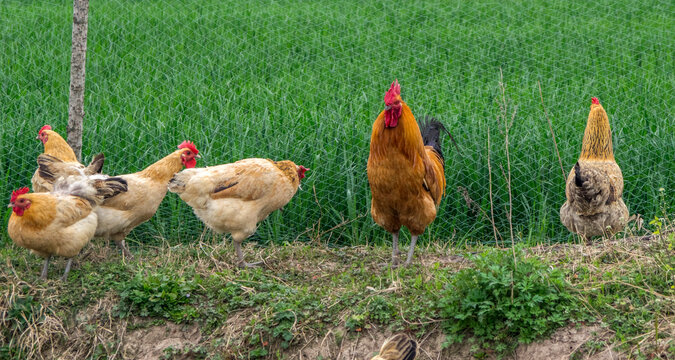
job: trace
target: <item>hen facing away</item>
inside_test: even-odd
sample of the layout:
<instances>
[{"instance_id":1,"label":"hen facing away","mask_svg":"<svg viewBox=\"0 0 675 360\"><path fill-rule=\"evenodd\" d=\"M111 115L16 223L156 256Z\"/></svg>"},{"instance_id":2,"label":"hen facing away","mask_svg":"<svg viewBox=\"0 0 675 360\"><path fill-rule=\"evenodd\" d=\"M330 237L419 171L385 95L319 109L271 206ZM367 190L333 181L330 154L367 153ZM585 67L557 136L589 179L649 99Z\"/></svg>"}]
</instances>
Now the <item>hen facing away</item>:
<instances>
[{"instance_id":1,"label":"hen facing away","mask_svg":"<svg viewBox=\"0 0 675 360\"><path fill-rule=\"evenodd\" d=\"M583 140L581 155L569 174L566 184L566 201L562 206L560 212L560 218L563 224L571 231L587 239L593 236L610 235L622 230L627 223L629 216L628 209L622 198L624 186L622 172L615 160L612 145L611 131L607 114L597 98L593 98Z\"/></svg>"},{"instance_id":2,"label":"hen facing away","mask_svg":"<svg viewBox=\"0 0 675 360\"><path fill-rule=\"evenodd\" d=\"M414 360L418 353L418 345L416 341L404 334L398 334L386 340L380 349L379 354L370 360Z\"/></svg>"},{"instance_id":3,"label":"hen facing away","mask_svg":"<svg viewBox=\"0 0 675 360\"><path fill-rule=\"evenodd\" d=\"M104 154L95 155L90 164L86 167L79 162L73 150L63 138L48 125L44 125L40 130L37 139L43 142L44 150L43 155L49 155L63 162L58 169L53 169L55 177L50 180L43 178L39 173L39 167L35 172L31 180L32 186L34 192L48 192L52 190L52 184L56 179L73 175L85 176L100 173L104 163Z\"/></svg>"},{"instance_id":4,"label":"hen facing away","mask_svg":"<svg viewBox=\"0 0 675 360\"><path fill-rule=\"evenodd\" d=\"M13 192L11 198L9 206L13 211L8 224L8 234L17 245L29 249L34 253L45 259L41 275L41 279L46 279L49 261L52 256L62 256L68 258L67 264L62 280L67 278L73 259L94 235L97 225L98 218L94 209L106 199L114 196L127 190L127 183L122 179L94 175L89 177L79 177L73 176L57 180L54 184L52 193L29 193L29 188L23 188Z\"/></svg>"},{"instance_id":5,"label":"hen facing away","mask_svg":"<svg viewBox=\"0 0 675 360\"><path fill-rule=\"evenodd\" d=\"M392 262L394 266L398 266L398 243L400 228L405 225L411 233L411 243L405 265L411 262L416 242L427 226L435 219L446 185L443 157L440 146L440 131L445 129L441 123L433 119L423 122L421 131L409 107L400 97L400 86L396 80L385 95L385 109L381 112L373 125L370 146L370 152L367 167L368 178L372 194L371 215L376 223L392 234L393 240Z\"/></svg>"},{"instance_id":6,"label":"hen facing away","mask_svg":"<svg viewBox=\"0 0 675 360\"><path fill-rule=\"evenodd\" d=\"M235 246L239 266L248 267L258 265L245 262L241 249L241 243L256 231L259 222L267 218L270 213L286 205L294 196L307 169L290 161L274 161L267 159L252 158L238 161L234 163L203 168L187 169L175 175L169 184L169 191L178 194L183 201L193 208L194 212L208 227L221 234L230 232Z\"/></svg>"}]
</instances>

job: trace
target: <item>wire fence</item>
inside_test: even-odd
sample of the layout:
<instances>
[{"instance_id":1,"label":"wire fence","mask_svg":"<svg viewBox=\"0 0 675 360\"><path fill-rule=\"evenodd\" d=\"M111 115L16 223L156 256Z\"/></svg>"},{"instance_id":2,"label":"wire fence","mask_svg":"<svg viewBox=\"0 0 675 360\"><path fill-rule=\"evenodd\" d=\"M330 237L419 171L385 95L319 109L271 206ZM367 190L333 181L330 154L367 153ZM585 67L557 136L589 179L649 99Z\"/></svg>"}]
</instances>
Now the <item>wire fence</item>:
<instances>
[{"instance_id":1,"label":"wire fence","mask_svg":"<svg viewBox=\"0 0 675 360\"><path fill-rule=\"evenodd\" d=\"M113 175L139 171L171 152L184 138L194 141L203 156L197 166L215 165L249 157L290 159L311 169L296 197L280 212L275 212L261 224L254 239L262 243L315 239L336 245L379 242L390 237L370 219L370 199L366 171L371 125L383 107L383 95L395 77L402 85L402 96L416 116L431 115L442 121L453 134L457 148L445 137L443 147L446 159L447 195L435 220L421 241L488 242L509 238L509 195L504 123L512 122L509 148L514 232L518 240L565 241L572 238L559 221L559 209L564 201L564 181L550 131L554 132L566 175L578 156L592 95L598 97L610 116L616 160L622 168L625 182L624 198L631 213L650 218L673 213L675 158L674 84L675 4L671 1L479 1L397 1L187 1L168 0L148 1L90 1L83 149L84 163L99 151L106 154L104 172ZM72 1L9 1L0 1L0 183L0 192L8 197L12 189L28 185L43 145L34 138L42 125L48 124L64 136L67 122ZM130 233L131 244L194 241L205 228L178 197L169 193L154 218Z\"/></svg>"}]
</instances>

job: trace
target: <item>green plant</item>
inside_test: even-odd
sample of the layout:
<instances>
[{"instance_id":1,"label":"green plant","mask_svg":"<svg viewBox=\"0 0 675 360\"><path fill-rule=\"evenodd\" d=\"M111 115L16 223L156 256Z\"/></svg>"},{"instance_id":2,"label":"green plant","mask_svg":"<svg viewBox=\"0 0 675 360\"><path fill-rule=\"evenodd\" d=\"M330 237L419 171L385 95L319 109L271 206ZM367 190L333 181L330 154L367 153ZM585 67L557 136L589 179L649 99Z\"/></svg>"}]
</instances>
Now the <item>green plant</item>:
<instances>
[{"instance_id":1,"label":"green plant","mask_svg":"<svg viewBox=\"0 0 675 360\"><path fill-rule=\"evenodd\" d=\"M537 259L524 257L520 248L516 254L516 263L510 251L493 249L473 257L476 267L460 270L442 294L439 302L440 312L444 322L448 343L461 342L467 336L473 337L481 347L492 349L500 353L513 348L517 342L527 343L547 334L569 321L573 312L576 308L573 297L568 291L562 272L546 265Z\"/></svg>"},{"instance_id":2,"label":"green plant","mask_svg":"<svg viewBox=\"0 0 675 360\"><path fill-rule=\"evenodd\" d=\"M345 327L350 331L355 332L361 332L365 324L366 315L364 314L353 314L348 317L345 323Z\"/></svg>"},{"instance_id":3,"label":"green plant","mask_svg":"<svg viewBox=\"0 0 675 360\"><path fill-rule=\"evenodd\" d=\"M374 296L368 304L367 307L368 318L378 323L383 324L389 323L396 315L396 309L392 303L388 301L385 297L379 296Z\"/></svg>"},{"instance_id":4,"label":"green plant","mask_svg":"<svg viewBox=\"0 0 675 360\"><path fill-rule=\"evenodd\" d=\"M121 300L118 307L119 315L123 317L134 313L140 316L163 317L179 322L195 316L194 310L184 306L193 302L194 297L198 291L198 278L188 280L184 277L162 272L147 273L139 270L130 281L121 284L119 291Z\"/></svg>"}]
</instances>

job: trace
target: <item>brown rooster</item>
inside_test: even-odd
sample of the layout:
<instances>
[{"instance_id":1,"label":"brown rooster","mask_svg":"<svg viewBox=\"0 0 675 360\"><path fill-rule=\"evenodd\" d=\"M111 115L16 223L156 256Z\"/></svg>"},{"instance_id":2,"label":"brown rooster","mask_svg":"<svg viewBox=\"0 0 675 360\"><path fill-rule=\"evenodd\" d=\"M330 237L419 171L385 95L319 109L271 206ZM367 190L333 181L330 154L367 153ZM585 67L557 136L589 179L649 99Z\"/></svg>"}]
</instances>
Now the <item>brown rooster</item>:
<instances>
[{"instance_id":1,"label":"brown rooster","mask_svg":"<svg viewBox=\"0 0 675 360\"><path fill-rule=\"evenodd\" d=\"M97 216L94 210L104 199L112 197L127 190L127 183L122 179L95 175L90 177L74 176L60 179L54 183L53 191L49 193L29 193L28 187L13 191L9 206L13 211L8 224L8 234L17 245L28 249L46 259L41 273L41 279L46 279L49 261L53 255L69 258L62 280L66 280L70 270L72 259L90 240L94 235L97 225Z\"/></svg>"},{"instance_id":2,"label":"brown rooster","mask_svg":"<svg viewBox=\"0 0 675 360\"><path fill-rule=\"evenodd\" d=\"M95 236L113 240L121 249L126 257L133 257L125 245L125 237L136 227L153 217L167 192L167 185L173 176L184 167L190 168L196 166L196 158L200 157L197 149L192 142L185 141L179 145L177 150L141 171L136 173L121 175L116 177L126 180L129 191L107 199L95 210L98 215L98 225ZM43 157L41 167L47 170L55 169L63 163L56 159Z\"/></svg>"},{"instance_id":3,"label":"brown rooster","mask_svg":"<svg viewBox=\"0 0 675 360\"><path fill-rule=\"evenodd\" d=\"M50 155L64 163L58 169L54 169L55 179L48 181L39 175L39 169L36 170L31 180L34 192L48 192L52 190L52 185L53 181L61 177L66 177L72 175L92 175L101 172L104 161L104 154L95 155L90 165L86 167L79 162L73 150L68 144L57 132L53 131L50 125L45 125L39 131L37 139L41 140L44 146L44 151L43 155Z\"/></svg>"},{"instance_id":4,"label":"brown rooster","mask_svg":"<svg viewBox=\"0 0 675 360\"><path fill-rule=\"evenodd\" d=\"M392 261L394 266L398 265L398 243L400 227L406 226L412 234L410 247L405 265L410 263L418 236L422 234L427 226L435 219L441 199L445 192L444 160L440 147L440 131L445 129L441 123L432 119L422 123L422 132L409 107L400 97L400 85L395 80L384 97L385 108L380 114L373 125L370 146L370 153L367 166L367 173L372 195L371 215L376 223L393 235L393 246Z\"/></svg>"},{"instance_id":5,"label":"brown rooster","mask_svg":"<svg viewBox=\"0 0 675 360\"><path fill-rule=\"evenodd\" d=\"M231 233L240 267L250 267L259 263L245 263L240 244L256 231L258 223L268 217L270 213L286 205L295 194L308 169L297 165L291 161L274 161L267 159L254 158L241 160L234 163L204 168L187 169L175 175L169 185L169 191L176 193L192 208L197 216L209 227L218 233Z\"/></svg>"},{"instance_id":6,"label":"brown rooster","mask_svg":"<svg viewBox=\"0 0 675 360\"><path fill-rule=\"evenodd\" d=\"M627 207L622 199L622 195L624 186L622 173L614 158L610 126L606 112L596 97L592 99L592 104L584 135L581 154L577 162L568 176L566 187L566 201L561 208L560 215L562 223L571 231L587 239L593 236L610 235L622 230L628 221L629 215Z\"/></svg>"},{"instance_id":7,"label":"brown rooster","mask_svg":"<svg viewBox=\"0 0 675 360\"><path fill-rule=\"evenodd\" d=\"M414 360L418 353L418 345L416 341L410 338L405 334L398 334L385 341L380 350L378 355L372 358L371 360Z\"/></svg>"}]
</instances>

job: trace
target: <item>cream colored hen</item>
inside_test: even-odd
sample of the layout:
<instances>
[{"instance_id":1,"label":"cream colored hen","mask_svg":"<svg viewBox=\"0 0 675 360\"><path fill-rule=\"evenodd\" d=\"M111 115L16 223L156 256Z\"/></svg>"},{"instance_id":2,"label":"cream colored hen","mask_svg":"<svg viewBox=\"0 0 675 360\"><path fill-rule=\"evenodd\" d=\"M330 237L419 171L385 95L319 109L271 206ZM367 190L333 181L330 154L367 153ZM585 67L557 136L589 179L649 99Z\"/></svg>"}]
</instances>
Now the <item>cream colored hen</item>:
<instances>
[{"instance_id":1,"label":"cream colored hen","mask_svg":"<svg viewBox=\"0 0 675 360\"><path fill-rule=\"evenodd\" d=\"M192 208L197 216L210 228L219 233L231 233L236 251L239 266L248 267L258 265L245 262L241 249L241 243L256 231L258 223L266 218L272 212L286 205L294 196L307 169L290 161L274 161L267 159L252 158L238 161L234 163L202 168L187 169L176 174L169 184L169 191L176 193Z\"/></svg>"}]
</instances>

